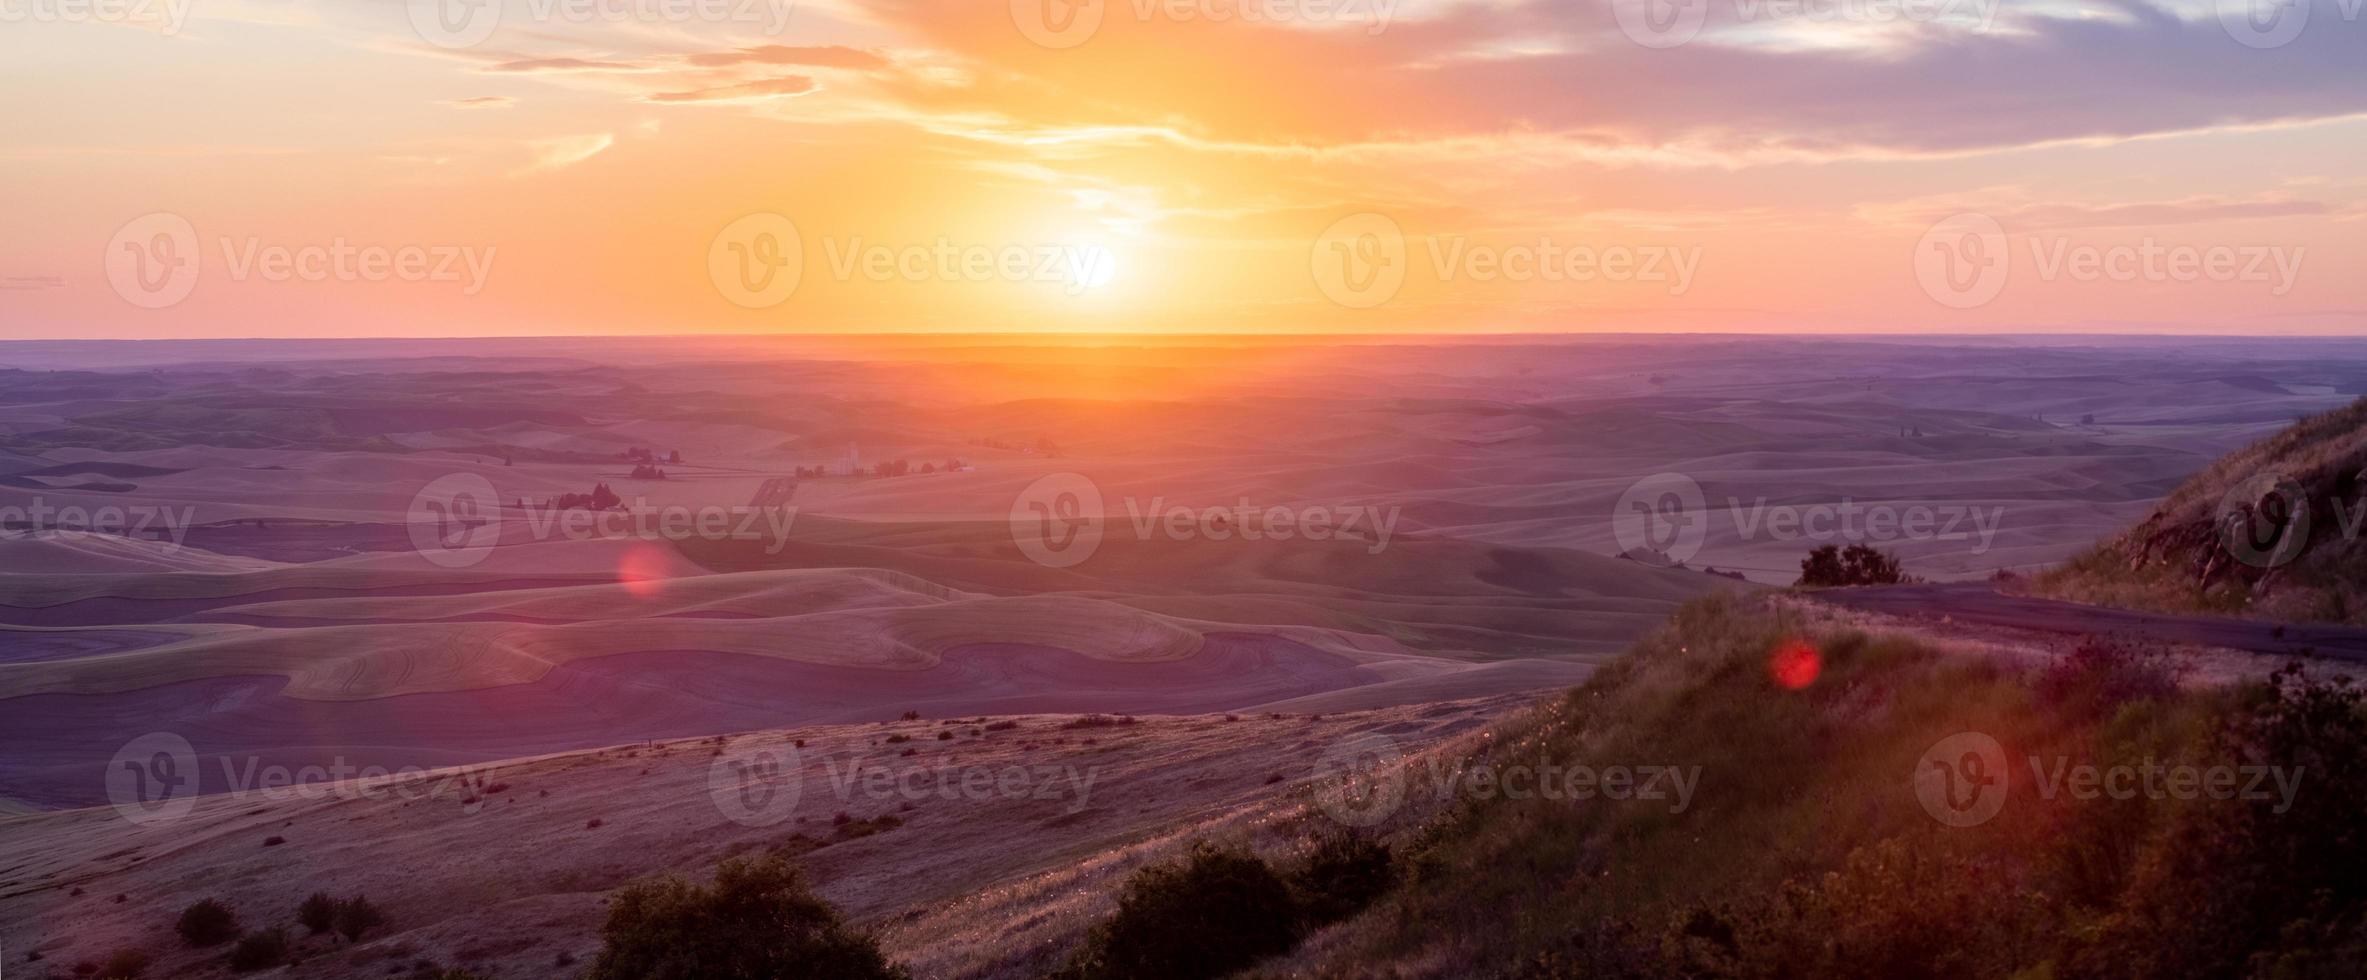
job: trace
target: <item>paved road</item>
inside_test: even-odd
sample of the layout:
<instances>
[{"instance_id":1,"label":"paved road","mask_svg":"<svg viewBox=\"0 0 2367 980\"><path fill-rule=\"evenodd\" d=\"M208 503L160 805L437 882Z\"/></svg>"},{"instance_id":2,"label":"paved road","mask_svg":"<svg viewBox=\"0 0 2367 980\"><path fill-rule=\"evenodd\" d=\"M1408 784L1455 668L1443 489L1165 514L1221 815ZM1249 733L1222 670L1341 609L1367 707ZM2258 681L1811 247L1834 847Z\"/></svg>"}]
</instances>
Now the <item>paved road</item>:
<instances>
[{"instance_id":1,"label":"paved road","mask_svg":"<svg viewBox=\"0 0 2367 980\"><path fill-rule=\"evenodd\" d=\"M2186 616L2121 610L2039 598L1999 594L1988 583L1951 583L1829 590L1813 594L1818 600L1840 606L1889 615L1946 615L1960 622L2070 634L2123 635L2166 642L2228 648L2279 656L2313 656L2367 664L2367 628L2320 624L2290 624L2282 626L2261 621L2205 616Z\"/></svg>"}]
</instances>

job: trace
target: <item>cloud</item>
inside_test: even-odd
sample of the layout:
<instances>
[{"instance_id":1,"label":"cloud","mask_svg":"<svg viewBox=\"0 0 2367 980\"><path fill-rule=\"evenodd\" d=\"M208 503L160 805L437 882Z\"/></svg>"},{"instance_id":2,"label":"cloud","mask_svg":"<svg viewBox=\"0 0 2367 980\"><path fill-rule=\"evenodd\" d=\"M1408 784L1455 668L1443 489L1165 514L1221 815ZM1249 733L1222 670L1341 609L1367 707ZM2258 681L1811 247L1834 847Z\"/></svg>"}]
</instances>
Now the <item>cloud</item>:
<instances>
[{"instance_id":1,"label":"cloud","mask_svg":"<svg viewBox=\"0 0 2367 980\"><path fill-rule=\"evenodd\" d=\"M515 176L564 168L587 160L611 147L615 140L613 133L601 133L565 136L529 141L527 145L533 159L528 165L513 172Z\"/></svg>"},{"instance_id":2,"label":"cloud","mask_svg":"<svg viewBox=\"0 0 2367 980\"><path fill-rule=\"evenodd\" d=\"M491 108L508 108L515 105L515 99L508 96L477 96L450 100L446 100L444 104L460 108L480 109Z\"/></svg>"},{"instance_id":3,"label":"cloud","mask_svg":"<svg viewBox=\"0 0 2367 980\"><path fill-rule=\"evenodd\" d=\"M722 52L691 55L683 59L689 64L701 67L725 67L749 64L838 68L867 70L885 67L889 64L887 59L877 54L843 46L801 46L763 45Z\"/></svg>"},{"instance_id":4,"label":"cloud","mask_svg":"<svg viewBox=\"0 0 2367 980\"><path fill-rule=\"evenodd\" d=\"M551 57L508 61L490 65L482 70L489 72L506 73L578 72L637 71L646 70L644 66L628 62L608 61L596 61L574 57Z\"/></svg>"},{"instance_id":5,"label":"cloud","mask_svg":"<svg viewBox=\"0 0 2367 980\"><path fill-rule=\"evenodd\" d=\"M1315 147L1510 134L1590 134L1632 147L1683 146L1687 152L1812 159L1959 154L2072 141L2107 141L2247 125L2275 125L2367 114L2367 90L2357 85L2356 30L2311 30L2271 53L2232 40L2215 16L2184 17L2143 0L2098 0L2109 16L2066 17L2024 8L2001 9L1995 22L1949 19L1826 26L1810 15L1780 16L1792 5L1708 3L1712 19L1692 42L1664 49L1640 45L1620 26L1618 5L1647 0L1524 0L1452 5L1420 19L1398 18L1379 33L1233 20L1105 17L1088 41L1051 51L1015 38L1001 6L877 0L880 18L967 64L970 77L951 84L899 80L895 96L922 110L1000 113L1022 127L1077 128L1154 120L1203 141ZM2330 24L2347 26L2337 0L2299 0ZM1831 35L1831 43L1799 44L1802 34Z\"/></svg>"},{"instance_id":6,"label":"cloud","mask_svg":"<svg viewBox=\"0 0 2367 980\"><path fill-rule=\"evenodd\" d=\"M755 100L804 95L816 90L817 86L813 78L792 75L696 90L653 93L645 97L646 102L673 104Z\"/></svg>"}]
</instances>

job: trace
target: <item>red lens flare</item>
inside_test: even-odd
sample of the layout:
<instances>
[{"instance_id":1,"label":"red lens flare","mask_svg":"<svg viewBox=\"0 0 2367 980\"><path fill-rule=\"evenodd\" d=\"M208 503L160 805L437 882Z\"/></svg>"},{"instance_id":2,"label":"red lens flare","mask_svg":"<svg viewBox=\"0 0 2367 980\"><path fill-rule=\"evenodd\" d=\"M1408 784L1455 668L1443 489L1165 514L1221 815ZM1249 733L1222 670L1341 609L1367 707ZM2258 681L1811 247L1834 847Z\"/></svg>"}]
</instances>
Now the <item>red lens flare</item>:
<instances>
[{"instance_id":1,"label":"red lens flare","mask_svg":"<svg viewBox=\"0 0 2367 980\"><path fill-rule=\"evenodd\" d=\"M654 546L643 545L630 549L621 557L618 572L619 580L633 597L646 599L658 594L668 576L668 565L665 554Z\"/></svg>"},{"instance_id":2,"label":"red lens flare","mask_svg":"<svg viewBox=\"0 0 2367 980\"><path fill-rule=\"evenodd\" d=\"M1821 657L1815 648L1806 641L1794 639L1780 644L1770 658L1768 666L1770 675L1777 684L1787 690L1801 690L1813 683L1821 673Z\"/></svg>"}]
</instances>

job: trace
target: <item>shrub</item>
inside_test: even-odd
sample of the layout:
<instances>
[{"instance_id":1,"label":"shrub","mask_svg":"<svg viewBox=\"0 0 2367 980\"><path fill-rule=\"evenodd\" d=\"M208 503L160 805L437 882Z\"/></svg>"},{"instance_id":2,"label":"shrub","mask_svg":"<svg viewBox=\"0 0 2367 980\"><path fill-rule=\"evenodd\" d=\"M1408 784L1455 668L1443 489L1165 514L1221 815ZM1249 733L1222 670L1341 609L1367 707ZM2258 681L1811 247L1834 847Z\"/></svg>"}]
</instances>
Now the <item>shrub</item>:
<instances>
[{"instance_id":1,"label":"shrub","mask_svg":"<svg viewBox=\"0 0 2367 980\"><path fill-rule=\"evenodd\" d=\"M123 949L112 954L90 974L101 980L133 980L143 975L151 964L152 958L146 952L134 949ZM84 972L78 966L77 974Z\"/></svg>"},{"instance_id":2,"label":"shrub","mask_svg":"<svg viewBox=\"0 0 2367 980\"><path fill-rule=\"evenodd\" d=\"M1301 933L1299 912L1287 886L1264 861L1244 851L1220 848L1202 841L1181 861L1144 868L1128 879L1116 914L1096 927L1061 976L1078 980L1199 980L1224 976L1293 948Z\"/></svg>"},{"instance_id":3,"label":"shrub","mask_svg":"<svg viewBox=\"0 0 2367 980\"><path fill-rule=\"evenodd\" d=\"M2101 717L2130 701L2165 698L2178 691L2181 669L2167 650L2159 646L2131 644L2093 636L2084 637L2072 652L2049 664L2036 680L2036 693L2049 704L2077 709L2084 717Z\"/></svg>"},{"instance_id":4,"label":"shrub","mask_svg":"<svg viewBox=\"0 0 2367 980\"><path fill-rule=\"evenodd\" d=\"M1837 545L1826 545L1816 548L1801 563L1802 574L1796 585L1812 587L1835 587L1908 583L1914 579L1904 574L1901 564L1895 556L1861 544L1853 544L1844 549Z\"/></svg>"},{"instance_id":5,"label":"shrub","mask_svg":"<svg viewBox=\"0 0 2367 980\"><path fill-rule=\"evenodd\" d=\"M337 902L325 893L315 892L300 905L297 915L298 922L311 934L316 935L330 931L333 927L337 908Z\"/></svg>"},{"instance_id":6,"label":"shrub","mask_svg":"<svg viewBox=\"0 0 2367 980\"><path fill-rule=\"evenodd\" d=\"M1119 716L1115 717L1099 714L1089 714L1072 719L1060 726L1064 729L1083 729L1134 725L1137 720L1131 716Z\"/></svg>"},{"instance_id":7,"label":"shrub","mask_svg":"<svg viewBox=\"0 0 2367 980\"><path fill-rule=\"evenodd\" d=\"M1339 832L1325 836L1293 874L1290 882L1305 921L1311 925L1325 925L1354 916L1391 888L1397 878L1392 854L1387 846L1351 833Z\"/></svg>"},{"instance_id":8,"label":"shrub","mask_svg":"<svg viewBox=\"0 0 2367 980\"><path fill-rule=\"evenodd\" d=\"M189 906L178 920L176 931L187 944L201 948L219 945L238 937L239 929L235 915L228 906L215 899L206 899Z\"/></svg>"},{"instance_id":9,"label":"shrub","mask_svg":"<svg viewBox=\"0 0 2367 980\"><path fill-rule=\"evenodd\" d=\"M358 941L361 936L371 929L384 924L383 912L362 895L338 903L333 921L334 930L349 942Z\"/></svg>"},{"instance_id":10,"label":"shrub","mask_svg":"<svg viewBox=\"0 0 2367 980\"><path fill-rule=\"evenodd\" d=\"M484 976L475 972L455 967L451 968L440 967L432 964L423 964L408 975L407 980L487 980Z\"/></svg>"},{"instance_id":11,"label":"shrub","mask_svg":"<svg viewBox=\"0 0 2367 980\"><path fill-rule=\"evenodd\" d=\"M229 964L234 971L246 972L278 966L285 962L289 951L289 940L284 929L274 928L249 934L239 941L229 956Z\"/></svg>"},{"instance_id":12,"label":"shrub","mask_svg":"<svg viewBox=\"0 0 2367 980\"><path fill-rule=\"evenodd\" d=\"M871 938L849 929L836 909L812 894L796 866L785 859L771 857L760 862L723 861L712 887L699 887L679 878L628 886L615 894L603 932L604 944L587 980L694 980L712 977L796 977L802 980L906 980L908 973L889 963Z\"/></svg>"}]
</instances>

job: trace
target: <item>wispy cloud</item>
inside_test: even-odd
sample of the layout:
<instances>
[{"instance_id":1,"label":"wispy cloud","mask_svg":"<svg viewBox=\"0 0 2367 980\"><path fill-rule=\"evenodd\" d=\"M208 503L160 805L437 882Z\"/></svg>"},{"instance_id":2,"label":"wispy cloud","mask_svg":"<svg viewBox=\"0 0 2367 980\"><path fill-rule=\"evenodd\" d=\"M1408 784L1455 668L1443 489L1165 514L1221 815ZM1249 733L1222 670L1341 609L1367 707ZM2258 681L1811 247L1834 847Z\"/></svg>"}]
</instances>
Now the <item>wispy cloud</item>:
<instances>
[{"instance_id":1,"label":"wispy cloud","mask_svg":"<svg viewBox=\"0 0 2367 980\"><path fill-rule=\"evenodd\" d=\"M815 91L817 86L812 78L801 76L784 76L742 83L687 91L653 93L644 99L649 102L671 104L757 100L804 95Z\"/></svg>"},{"instance_id":2,"label":"wispy cloud","mask_svg":"<svg viewBox=\"0 0 2367 980\"><path fill-rule=\"evenodd\" d=\"M527 145L533 160L526 166L514 172L516 176L559 169L583 162L604 151L615 143L614 133L601 133L566 136L530 141Z\"/></svg>"}]
</instances>

